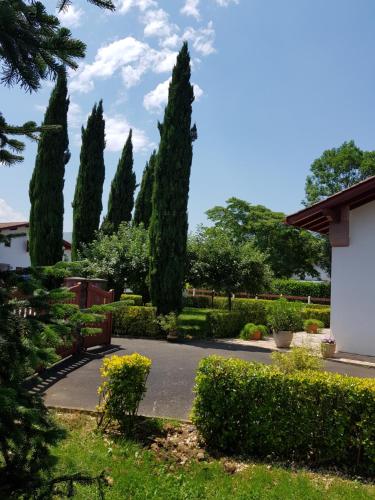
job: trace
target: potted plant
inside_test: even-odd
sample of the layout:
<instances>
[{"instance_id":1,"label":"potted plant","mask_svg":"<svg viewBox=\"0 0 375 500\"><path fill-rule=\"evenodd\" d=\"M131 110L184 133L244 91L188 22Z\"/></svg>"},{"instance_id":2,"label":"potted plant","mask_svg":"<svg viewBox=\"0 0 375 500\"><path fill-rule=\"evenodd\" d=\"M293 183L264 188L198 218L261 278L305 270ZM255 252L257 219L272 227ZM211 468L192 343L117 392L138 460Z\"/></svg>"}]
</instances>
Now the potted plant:
<instances>
[{"instance_id":1,"label":"potted plant","mask_svg":"<svg viewBox=\"0 0 375 500\"><path fill-rule=\"evenodd\" d=\"M324 325L320 320L314 319L306 319L303 324L305 332L314 334L321 333L322 329L323 329Z\"/></svg>"},{"instance_id":2,"label":"potted plant","mask_svg":"<svg viewBox=\"0 0 375 500\"><path fill-rule=\"evenodd\" d=\"M323 358L333 358L336 350L336 343L335 339L331 337L327 337L327 338L321 340L321 353Z\"/></svg>"},{"instance_id":3,"label":"potted plant","mask_svg":"<svg viewBox=\"0 0 375 500\"><path fill-rule=\"evenodd\" d=\"M175 313L172 312L166 315L162 315L158 317L158 323L161 329L166 335L167 340L172 342L178 340L178 324L177 326L178 319Z\"/></svg>"},{"instance_id":4,"label":"potted plant","mask_svg":"<svg viewBox=\"0 0 375 500\"><path fill-rule=\"evenodd\" d=\"M302 322L301 317L296 305L288 302L286 299L281 299L274 302L271 307L268 317L269 326L270 326L273 332L275 343L278 348L289 348L293 338L293 333L300 330L302 326Z\"/></svg>"},{"instance_id":5,"label":"potted plant","mask_svg":"<svg viewBox=\"0 0 375 500\"><path fill-rule=\"evenodd\" d=\"M263 336L267 335L267 328L263 325L256 325L252 323L247 323L243 328L240 334L240 338L244 340L261 340Z\"/></svg>"}]
</instances>

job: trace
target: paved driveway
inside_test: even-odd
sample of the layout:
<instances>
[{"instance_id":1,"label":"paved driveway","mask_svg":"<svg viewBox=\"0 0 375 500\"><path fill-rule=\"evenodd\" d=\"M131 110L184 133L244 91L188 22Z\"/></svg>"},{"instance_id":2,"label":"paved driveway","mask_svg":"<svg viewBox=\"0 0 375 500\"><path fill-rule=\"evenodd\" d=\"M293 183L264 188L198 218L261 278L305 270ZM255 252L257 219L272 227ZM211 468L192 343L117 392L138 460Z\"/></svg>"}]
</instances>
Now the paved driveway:
<instances>
[{"instance_id":1,"label":"paved driveway","mask_svg":"<svg viewBox=\"0 0 375 500\"><path fill-rule=\"evenodd\" d=\"M120 355L138 352L151 358L153 363L148 383L147 395L141 404L140 413L144 415L188 419L194 397L192 392L197 365L202 358L212 354L217 354L227 357L236 357L248 360L270 363L270 352L262 348L233 344L217 341L199 341L175 344L157 340L113 338L112 350L94 349L78 360L68 359L44 373L42 377L42 382L33 386L33 390L44 394L46 403L52 406L75 408L94 410L97 403L97 388L100 383L99 369L103 356L115 353ZM375 377L375 368L365 368L328 361L325 365L327 370L359 377Z\"/></svg>"}]
</instances>

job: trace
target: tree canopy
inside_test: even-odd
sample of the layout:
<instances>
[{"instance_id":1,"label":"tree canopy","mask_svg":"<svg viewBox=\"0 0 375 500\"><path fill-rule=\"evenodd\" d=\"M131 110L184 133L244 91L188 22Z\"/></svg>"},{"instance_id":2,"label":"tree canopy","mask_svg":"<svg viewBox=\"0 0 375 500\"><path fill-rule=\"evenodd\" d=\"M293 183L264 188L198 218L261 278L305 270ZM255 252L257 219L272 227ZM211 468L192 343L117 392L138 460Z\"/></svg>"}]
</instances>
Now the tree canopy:
<instances>
[{"instance_id":1,"label":"tree canopy","mask_svg":"<svg viewBox=\"0 0 375 500\"><path fill-rule=\"evenodd\" d=\"M343 143L340 147L331 149L324 151L322 155L313 162L310 168L311 173L306 179L304 204L308 206L351 186L368 177L375 174L375 151L363 151L357 147L354 141L351 141Z\"/></svg>"},{"instance_id":2,"label":"tree canopy","mask_svg":"<svg viewBox=\"0 0 375 500\"><path fill-rule=\"evenodd\" d=\"M152 213L152 193L153 189L155 168L157 159L157 152L154 150L149 160L146 164L143 174L140 189L135 203L134 222L137 226L142 223L146 229L148 229Z\"/></svg>"}]
</instances>

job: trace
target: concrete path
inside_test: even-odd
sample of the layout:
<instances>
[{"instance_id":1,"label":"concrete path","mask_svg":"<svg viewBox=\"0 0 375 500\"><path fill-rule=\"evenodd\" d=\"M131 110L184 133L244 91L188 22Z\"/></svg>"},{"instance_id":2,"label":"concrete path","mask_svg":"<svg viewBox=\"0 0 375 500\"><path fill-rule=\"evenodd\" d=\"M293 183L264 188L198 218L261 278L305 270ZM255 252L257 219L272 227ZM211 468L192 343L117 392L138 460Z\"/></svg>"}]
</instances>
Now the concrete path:
<instances>
[{"instance_id":1,"label":"concrete path","mask_svg":"<svg viewBox=\"0 0 375 500\"><path fill-rule=\"evenodd\" d=\"M43 373L41 383L30 384L31 390L44 394L46 403L50 406L94 410L97 403L97 388L100 383L99 367L104 356L116 353L120 355L138 352L151 358L153 363L148 383L147 395L141 404L140 413L144 415L188 419L193 399L193 388L196 369L199 362L202 358L212 354L270 363L270 350L261 347L244 345L225 341L193 341L175 344L157 340L113 338L113 345L108 349L94 349L79 359L69 358ZM375 377L375 369L348 365L327 361L324 367L329 371L361 377Z\"/></svg>"}]
</instances>

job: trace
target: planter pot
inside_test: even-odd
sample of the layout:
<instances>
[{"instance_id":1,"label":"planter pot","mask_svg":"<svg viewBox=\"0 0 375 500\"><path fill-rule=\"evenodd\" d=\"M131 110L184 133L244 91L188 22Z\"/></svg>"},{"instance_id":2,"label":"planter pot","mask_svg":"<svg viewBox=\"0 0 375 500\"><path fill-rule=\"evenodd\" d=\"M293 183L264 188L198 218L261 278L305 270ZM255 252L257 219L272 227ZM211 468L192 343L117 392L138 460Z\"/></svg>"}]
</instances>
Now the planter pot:
<instances>
[{"instance_id":1,"label":"planter pot","mask_svg":"<svg viewBox=\"0 0 375 500\"><path fill-rule=\"evenodd\" d=\"M321 343L321 353L323 358L333 358L336 350L336 344Z\"/></svg>"},{"instance_id":2,"label":"planter pot","mask_svg":"<svg viewBox=\"0 0 375 500\"><path fill-rule=\"evenodd\" d=\"M172 342L174 342L178 340L178 335L177 331L172 331L168 333L167 337L167 341Z\"/></svg>"},{"instance_id":3,"label":"planter pot","mask_svg":"<svg viewBox=\"0 0 375 500\"><path fill-rule=\"evenodd\" d=\"M255 333L254 331L251 337L251 340L261 340L262 336L261 332L260 331L256 331Z\"/></svg>"},{"instance_id":4,"label":"planter pot","mask_svg":"<svg viewBox=\"0 0 375 500\"><path fill-rule=\"evenodd\" d=\"M293 339L293 332L287 331L280 331L278 332L274 332L273 335L275 342L276 346L279 348L289 348Z\"/></svg>"}]
</instances>

